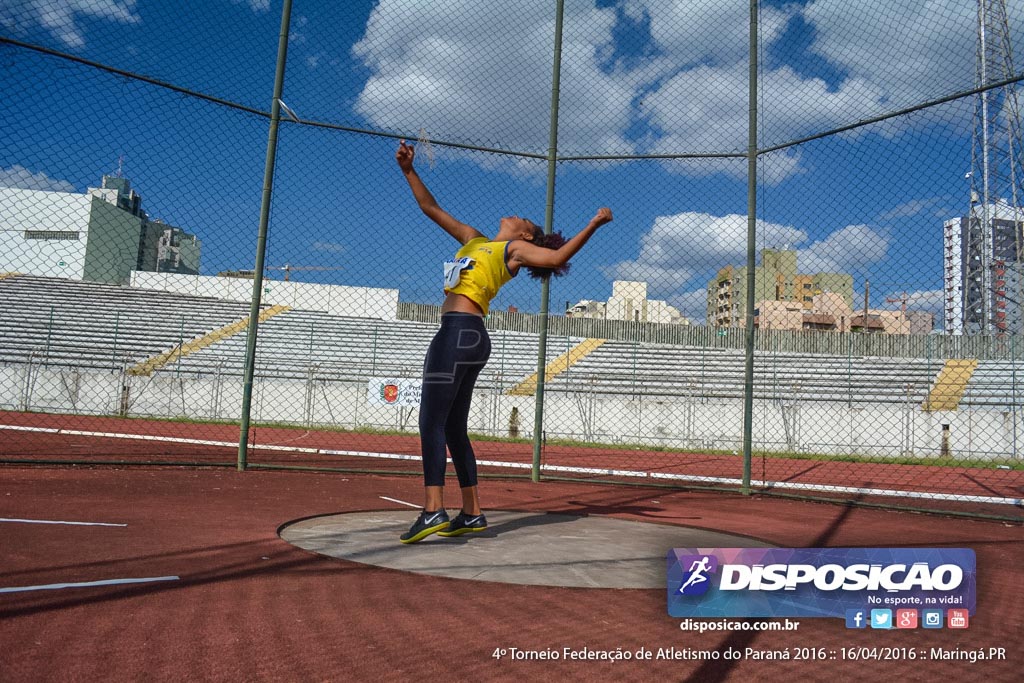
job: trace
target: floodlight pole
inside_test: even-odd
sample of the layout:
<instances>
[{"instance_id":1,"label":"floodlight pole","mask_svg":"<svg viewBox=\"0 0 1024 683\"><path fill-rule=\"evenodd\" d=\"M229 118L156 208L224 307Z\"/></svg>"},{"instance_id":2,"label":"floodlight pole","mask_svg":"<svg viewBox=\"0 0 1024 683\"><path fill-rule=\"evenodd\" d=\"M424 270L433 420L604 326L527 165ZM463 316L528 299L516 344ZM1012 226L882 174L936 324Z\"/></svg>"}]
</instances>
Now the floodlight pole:
<instances>
[{"instance_id":1,"label":"floodlight pole","mask_svg":"<svg viewBox=\"0 0 1024 683\"><path fill-rule=\"evenodd\" d=\"M560 75L564 6L564 0L557 0L556 8L553 63L549 134L549 144L547 156L547 185L544 227L545 234L550 234L553 229L553 223L558 135ZM533 435L533 457L531 478L535 482L540 481L540 465L543 440L543 412L549 307L550 277L542 279L539 317L540 321L535 402L535 413Z\"/></svg>"},{"instance_id":2,"label":"floodlight pole","mask_svg":"<svg viewBox=\"0 0 1024 683\"><path fill-rule=\"evenodd\" d=\"M246 469L253 386L258 321L260 310L266 247L276 158L278 130L280 119L280 99L282 95L286 64L292 0L283 0L276 68L266 155L263 189L262 193L251 303L244 364L244 378L237 469L242 472Z\"/></svg>"},{"instance_id":3,"label":"floodlight pole","mask_svg":"<svg viewBox=\"0 0 1024 683\"><path fill-rule=\"evenodd\" d=\"M751 485L754 352L755 333L754 326L756 246L758 132L758 109L757 105L758 83L758 0L750 0L749 45L749 84L748 97L749 103L747 169L748 182L747 213L747 246L745 320L745 366L742 443L743 459L742 494L751 495Z\"/></svg>"}]
</instances>

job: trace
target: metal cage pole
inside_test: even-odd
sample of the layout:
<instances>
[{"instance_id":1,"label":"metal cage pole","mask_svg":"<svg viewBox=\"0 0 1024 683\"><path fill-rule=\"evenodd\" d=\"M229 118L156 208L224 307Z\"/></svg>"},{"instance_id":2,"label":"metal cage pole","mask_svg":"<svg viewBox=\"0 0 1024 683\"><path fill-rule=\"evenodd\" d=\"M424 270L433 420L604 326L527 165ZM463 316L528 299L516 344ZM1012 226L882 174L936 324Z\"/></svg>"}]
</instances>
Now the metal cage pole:
<instances>
[{"instance_id":1,"label":"metal cage pole","mask_svg":"<svg viewBox=\"0 0 1024 683\"><path fill-rule=\"evenodd\" d=\"M755 341L754 320L755 290L756 245L758 131L757 125L758 65L758 0L750 0L749 53L749 107L747 163L748 187L747 208L747 233L745 358L742 446L743 454L743 470L742 493L748 496L751 492L753 397L754 346Z\"/></svg>"},{"instance_id":2,"label":"metal cage pole","mask_svg":"<svg viewBox=\"0 0 1024 683\"><path fill-rule=\"evenodd\" d=\"M275 78L267 145L263 189L262 193L252 294L244 364L244 376L237 469L244 472L247 465L248 439L250 423L258 321L260 310L267 236L272 195L280 117L280 99L282 94L287 58L288 40L292 0L284 0L282 11Z\"/></svg>"},{"instance_id":3,"label":"metal cage pole","mask_svg":"<svg viewBox=\"0 0 1024 683\"><path fill-rule=\"evenodd\" d=\"M551 234L553 227L553 218L557 153L559 95L564 6L564 0L557 0L556 8L551 99L551 108L547 162L547 186L544 228L545 234ZM535 482L540 481L540 465L543 440L543 413L549 305L550 276L542 281L539 317L540 327L538 331L539 336L533 441L533 457L531 478Z\"/></svg>"}]
</instances>

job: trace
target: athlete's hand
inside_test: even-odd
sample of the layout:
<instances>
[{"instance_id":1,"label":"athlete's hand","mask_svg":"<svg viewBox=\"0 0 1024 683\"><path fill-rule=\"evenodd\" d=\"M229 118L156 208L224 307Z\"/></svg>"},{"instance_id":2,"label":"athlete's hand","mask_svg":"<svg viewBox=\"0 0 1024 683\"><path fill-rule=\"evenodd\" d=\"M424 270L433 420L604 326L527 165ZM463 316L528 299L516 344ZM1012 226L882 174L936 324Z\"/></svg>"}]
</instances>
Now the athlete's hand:
<instances>
[{"instance_id":1,"label":"athlete's hand","mask_svg":"<svg viewBox=\"0 0 1024 683\"><path fill-rule=\"evenodd\" d=\"M594 227L598 227L613 221L613 216L611 210L606 207L602 207L597 212L590 222Z\"/></svg>"},{"instance_id":2,"label":"athlete's hand","mask_svg":"<svg viewBox=\"0 0 1024 683\"><path fill-rule=\"evenodd\" d=\"M396 160L403 173L409 173L413 170L413 166L415 154L415 150L414 146L406 144L405 140L401 140L400 145L396 153Z\"/></svg>"}]
</instances>

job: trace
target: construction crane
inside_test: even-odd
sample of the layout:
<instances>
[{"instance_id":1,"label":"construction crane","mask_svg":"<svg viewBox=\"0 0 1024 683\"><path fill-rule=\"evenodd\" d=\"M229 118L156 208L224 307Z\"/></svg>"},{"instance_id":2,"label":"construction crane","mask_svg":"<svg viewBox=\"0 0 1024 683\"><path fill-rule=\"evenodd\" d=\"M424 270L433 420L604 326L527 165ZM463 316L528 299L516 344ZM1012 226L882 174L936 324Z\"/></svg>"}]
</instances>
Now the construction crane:
<instances>
[{"instance_id":1,"label":"construction crane","mask_svg":"<svg viewBox=\"0 0 1024 683\"><path fill-rule=\"evenodd\" d=\"M287 282L290 280L290 274L294 271L335 271L344 269L340 266L335 267L325 266L295 266L287 263L282 266L269 266L264 269L267 270L282 271L285 273L284 277L284 281Z\"/></svg>"},{"instance_id":2,"label":"construction crane","mask_svg":"<svg viewBox=\"0 0 1024 683\"><path fill-rule=\"evenodd\" d=\"M903 314L905 314L907 309L907 304L910 298L905 290L900 296L896 297L888 297L884 300L888 303L901 303L901 307L900 309Z\"/></svg>"}]
</instances>

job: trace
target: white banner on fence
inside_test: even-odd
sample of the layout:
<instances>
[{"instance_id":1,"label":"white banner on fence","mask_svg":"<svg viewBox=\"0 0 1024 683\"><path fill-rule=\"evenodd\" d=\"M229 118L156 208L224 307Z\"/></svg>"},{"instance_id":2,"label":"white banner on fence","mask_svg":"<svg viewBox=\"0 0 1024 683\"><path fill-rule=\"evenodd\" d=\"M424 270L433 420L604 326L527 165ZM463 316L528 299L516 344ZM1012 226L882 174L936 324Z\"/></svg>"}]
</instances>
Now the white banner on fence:
<instances>
[{"instance_id":1,"label":"white banner on fence","mask_svg":"<svg viewBox=\"0 0 1024 683\"><path fill-rule=\"evenodd\" d=\"M368 388L368 403L375 405L388 405L406 407L420 405L422 378L398 378L390 377L382 378L378 377L369 379Z\"/></svg>"}]
</instances>

